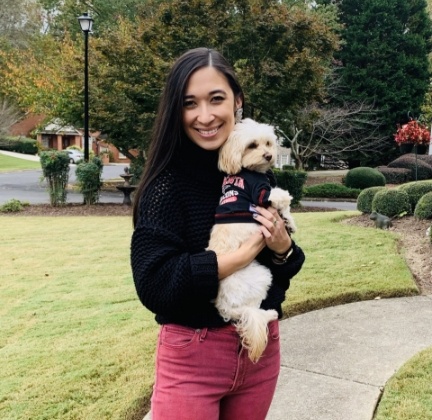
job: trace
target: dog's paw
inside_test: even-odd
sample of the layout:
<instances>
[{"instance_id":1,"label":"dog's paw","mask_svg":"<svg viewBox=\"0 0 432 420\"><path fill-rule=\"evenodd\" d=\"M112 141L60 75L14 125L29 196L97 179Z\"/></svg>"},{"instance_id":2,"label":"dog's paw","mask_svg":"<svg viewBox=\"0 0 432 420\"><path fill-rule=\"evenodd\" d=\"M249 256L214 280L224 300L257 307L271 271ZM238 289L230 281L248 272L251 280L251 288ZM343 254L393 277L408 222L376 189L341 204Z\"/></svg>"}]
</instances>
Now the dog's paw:
<instances>
[{"instance_id":1,"label":"dog's paw","mask_svg":"<svg viewBox=\"0 0 432 420\"><path fill-rule=\"evenodd\" d=\"M287 209L289 210L292 199L292 196L286 191L280 188L273 188L270 193L269 198L270 202L271 200L271 205L277 209L282 212Z\"/></svg>"}]
</instances>

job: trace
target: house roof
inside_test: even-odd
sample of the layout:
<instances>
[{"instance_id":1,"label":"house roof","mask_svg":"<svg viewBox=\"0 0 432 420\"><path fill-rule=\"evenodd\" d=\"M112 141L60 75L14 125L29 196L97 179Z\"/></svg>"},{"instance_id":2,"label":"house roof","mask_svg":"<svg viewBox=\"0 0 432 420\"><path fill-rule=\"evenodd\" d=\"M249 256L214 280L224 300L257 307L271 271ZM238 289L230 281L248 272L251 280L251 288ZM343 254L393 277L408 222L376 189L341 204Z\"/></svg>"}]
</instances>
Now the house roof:
<instances>
[{"instance_id":1,"label":"house roof","mask_svg":"<svg viewBox=\"0 0 432 420\"><path fill-rule=\"evenodd\" d=\"M29 137L30 133L38 127L42 123L45 118L45 115L40 115L28 114L22 119L18 122L14 124L10 127L9 131L12 136L22 136Z\"/></svg>"},{"instance_id":2,"label":"house roof","mask_svg":"<svg viewBox=\"0 0 432 420\"><path fill-rule=\"evenodd\" d=\"M81 135L80 131L74 127L70 125L64 124L61 120L57 119L54 120L50 122L50 123L40 130L38 132L42 134L53 134L74 135Z\"/></svg>"}]
</instances>

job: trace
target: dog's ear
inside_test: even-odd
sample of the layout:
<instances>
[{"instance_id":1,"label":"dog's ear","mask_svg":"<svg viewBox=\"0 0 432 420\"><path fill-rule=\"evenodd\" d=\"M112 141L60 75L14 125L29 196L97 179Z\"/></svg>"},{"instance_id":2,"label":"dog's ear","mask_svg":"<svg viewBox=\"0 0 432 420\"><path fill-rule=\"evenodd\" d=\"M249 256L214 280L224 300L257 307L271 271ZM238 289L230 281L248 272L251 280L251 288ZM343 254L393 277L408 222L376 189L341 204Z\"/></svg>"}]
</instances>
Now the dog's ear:
<instances>
[{"instance_id":1,"label":"dog's ear","mask_svg":"<svg viewBox=\"0 0 432 420\"><path fill-rule=\"evenodd\" d=\"M235 130L231 133L226 141L221 148L219 152L219 158L218 165L220 170L228 174L236 174L241 171L242 167L242 158L244 150L244 143L241 139L240 133Z\"/></svg>"}]
</instances>

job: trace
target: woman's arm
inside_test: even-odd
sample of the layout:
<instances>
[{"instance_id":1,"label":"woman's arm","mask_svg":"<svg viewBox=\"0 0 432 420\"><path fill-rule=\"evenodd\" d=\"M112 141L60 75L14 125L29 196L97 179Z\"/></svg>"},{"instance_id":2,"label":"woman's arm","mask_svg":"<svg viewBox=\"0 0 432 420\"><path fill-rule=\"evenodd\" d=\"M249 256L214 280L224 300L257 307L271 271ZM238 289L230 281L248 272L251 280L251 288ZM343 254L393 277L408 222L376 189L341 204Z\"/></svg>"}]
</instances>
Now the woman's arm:
<instances>
[{"instance_id":1,"label":"woman's arm","mask_svg":"<svg viewBox=\"0 0 432 420\"><path fill-rule=\"evenodd\" d=\"M158 180L145 191L141 200L139 216L131 243L131 267L137 293L142 303L150 310L155 313L167 316L180 314L187 309L200 306L216 298L218 289L218 265L216 254L211 251L204 251L204 244L201 249L194 246L191 239L186 240L185 211L180 201L181 192L172 178ZM201 227L202 233L197 234L205 242L207 231L207 226ZM197 251L190 252L195 247ZM202 222L196 222L201 226Z\"/></svg>"},{"instance_id":2,"label":"woman's arm","mask_svg":"<svg viewBox=\"0 0 432 420\"><path fill-rule=\"evenodd\" d=\"M221 255L217 255L218 267L218 275L220 280L222 280L226 277L243 268L252 262L261 251L265 248L266 244L262 233L258 233L242 244L242 246L235 251L229 254Z\"/></svg>"}]
</instances>

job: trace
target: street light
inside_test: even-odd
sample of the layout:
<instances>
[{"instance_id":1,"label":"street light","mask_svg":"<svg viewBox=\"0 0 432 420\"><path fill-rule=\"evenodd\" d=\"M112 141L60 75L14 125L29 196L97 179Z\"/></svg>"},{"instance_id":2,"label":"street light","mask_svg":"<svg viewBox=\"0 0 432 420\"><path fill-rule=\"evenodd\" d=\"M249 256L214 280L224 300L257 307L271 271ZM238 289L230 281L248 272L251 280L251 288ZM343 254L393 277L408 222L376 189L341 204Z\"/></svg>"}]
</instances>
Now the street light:
<instances>
[{"instance_id":1,"label":"street light","mask_svg":"<svg viewBox=\"0 0 432 420\"><path fill-rule=\"evenodd\" d=\"M84 68L84 159L87 163L89 159L89 99L88 76L88 34L92 32L93 20L88 13L83 13L78 19L81 29L84 34L84 39L85 43L84 48L85 53Z\"/></svg>"}]
</instances>

